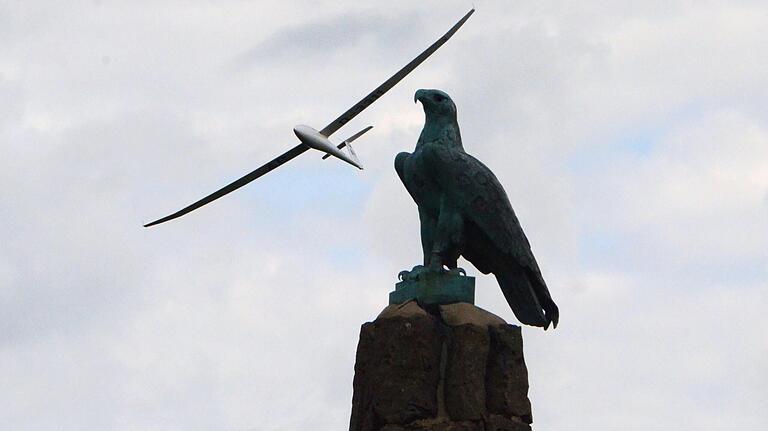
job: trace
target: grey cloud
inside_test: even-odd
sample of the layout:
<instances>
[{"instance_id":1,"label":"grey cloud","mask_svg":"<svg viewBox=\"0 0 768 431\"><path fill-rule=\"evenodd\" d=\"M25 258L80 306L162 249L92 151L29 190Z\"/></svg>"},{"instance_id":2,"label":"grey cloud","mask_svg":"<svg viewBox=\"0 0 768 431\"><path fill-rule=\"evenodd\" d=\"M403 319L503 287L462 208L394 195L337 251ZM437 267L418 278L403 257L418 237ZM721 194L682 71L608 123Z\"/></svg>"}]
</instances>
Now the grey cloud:
<instances>
[{"instance_id":1,"label":"grey cloud","mask_svg":"<svg viewBox=\"0 0 768 431\"><path fill-rule=\"evenodd\" d=\"M241 64L257 64L285 62L303 64L333 57L337 53L366 42L374 44L379 51L389 51L411 39L413 34L420 32L422 21L419 15L412 13L403 14L395 17L367 12L361 13L347 13L327 19L313 21L279 30L242 54L238 59Z\"/></svg>"},{"instance_id":2,"label":"grey cloud","mask_svg":"<svg viewBox=\"0 0 768 431\"><path fill-rule=\"evenodd\" d=\"M23 104L23 94L22 89L18 82L4 78L1 70L0 73L0 133L9 125L17 122L22 118Z\"/></svg>"},{"instance_id":3,"label":"grey cloud","mask_svg":"<svg viewBox=\"0 0 768 431\"><path fill-rule=\"evenodd\" d=\"M764 122L766 81L759 52L765 37L749 16L763 5L668 2L629 5L598 2L480 4L477 13L449 44L359 120L377 126L358 151L371 168L360 174L308 154L252 185L174 223L147 230L139 224L193 201L293 144L290 125L335 115L419 49L443 31L432 22L450 23L466 4L389 2L387 12L345 12L344 4L322 3L328 18L286 28L264 16L313 16L317 3L251 7L246 3L104 3L94 16L92 4L67 6L47 16L40 2L32 31L24 20L0 29L11 48L0 52L0 173L0 380L9 390L0 391L0 429L73 429L344 429L349 417L352 371L359 326L382 309L398 271L420 260L416 209L391 169L393 151L413 148L423 116L411 102L412 86L443 86L457 101L467 149L489 164L506 186L564 316L556 332L524 330L537 429L647 429L661 424L676 429L758 429L765 424L764 325L766 255L760 248L765 229ZM478 276L478 305L515 321L493 278ZM625 130L661 129L644 155L619 148ZM220 70L236 57L249 67L265 64L286 70L263 79ZM243 54L244 41L260 37L241 23L266 21L268 38ZM659 191L674 189L673 173L682 173L684 200ZM284 87L316 92L310 102L284 92ZM690 71L684 82L663 74L663 70ZM716 260L720 278L711 278L703 267ZM726 40L723 44L703 45L713 31ZM705 101L685 119L673 114ZM574 170L578 156L593 162ZM114 59L107 67L99 61L105 53ZM287 58L285 51L301 53L302 60ZM374 11L381 3L355 4ZM295 64L320 68L309 74ZM752 139L740 152L732 145ZM310 78L322 74L323 89Z\"/></svg>"}]
</instances>

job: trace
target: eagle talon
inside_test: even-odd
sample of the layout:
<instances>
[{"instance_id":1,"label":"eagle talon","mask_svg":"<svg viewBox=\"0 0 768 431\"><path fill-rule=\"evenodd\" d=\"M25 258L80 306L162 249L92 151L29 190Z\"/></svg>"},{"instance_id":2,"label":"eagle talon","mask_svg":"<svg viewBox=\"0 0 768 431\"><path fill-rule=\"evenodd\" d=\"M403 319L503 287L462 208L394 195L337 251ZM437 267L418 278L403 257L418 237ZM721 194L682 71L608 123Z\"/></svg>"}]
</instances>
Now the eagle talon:
<instances>
[{"instance_id":1,"label":"eagle talon","mask_svg":"<svg viewBox=\"0 0 768 431\"><path fill-rule=\"evenodd\" d=\"M402 281L417 281L420 277L420 275L426 272L430 271L430 268L422 265L418 265L413 267L411 271L405 270L401 271L398 275L398 279Z\"/></svg>"},{"instance_id":2,"label":"eagle talon","mask_svg":"<svg viewBox=\"0 0 768 431\"><path fill-rule=\"evenodd\" d=\"M445 274L455 276L466 276L466 271L462 268L445 269L444 267L435 265L416 265L411 271L406 270L400 271L397 278L402 281L417 281L423 277L421 276L428 273L433 274Z\"/></svg>"}]
</instances>

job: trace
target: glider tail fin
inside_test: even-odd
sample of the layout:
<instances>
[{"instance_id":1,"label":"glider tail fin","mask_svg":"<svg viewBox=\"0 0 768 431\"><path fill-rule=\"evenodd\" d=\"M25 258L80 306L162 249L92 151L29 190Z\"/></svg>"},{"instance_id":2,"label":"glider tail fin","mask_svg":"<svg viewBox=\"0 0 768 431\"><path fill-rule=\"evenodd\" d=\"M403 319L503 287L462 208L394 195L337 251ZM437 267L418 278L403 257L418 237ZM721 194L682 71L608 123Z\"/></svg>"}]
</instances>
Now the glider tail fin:
<instances>
[{"instance_id":1,"label":"glider tail fin","mask_svg":"<svg viewBox=\"0 0 768 431\"><path fill-rule=\"evenodd\" d=\"M359 165L359 159L356 154L356 153L351 145L351 143L357 139L365 133L373 128L373 126L368 126L360 131L356 133L342 142L337 146L340 150L341 149L348 146L349 153L352 159L356 161ZM327 154L323 156L323 159L327 159L331 155Z\"/></svg>"},{"instance_id":2,"label":"glider tail fin","mask_svg":"<svg viewBox=\"0 0 768 431\"><path fill-rule=\"evenodd\" d=\"M359 159L351 144L355 140L371 129L374 126L369 126L347 139L343 142L349 150L350 157L359 164L361 164Z\"/></svg>"},{"instance_id":3,"label":"glider tail fin","mask_svg":"<svg viewBox=\"0 0 768 431\"><path fill-rule=\"evenodd\" d=\"M361 166L362 166L362 164L359 159L351 144L347 143L346 147L347 147L350 157L354 161Z\"/></svg>"}]
</instances>

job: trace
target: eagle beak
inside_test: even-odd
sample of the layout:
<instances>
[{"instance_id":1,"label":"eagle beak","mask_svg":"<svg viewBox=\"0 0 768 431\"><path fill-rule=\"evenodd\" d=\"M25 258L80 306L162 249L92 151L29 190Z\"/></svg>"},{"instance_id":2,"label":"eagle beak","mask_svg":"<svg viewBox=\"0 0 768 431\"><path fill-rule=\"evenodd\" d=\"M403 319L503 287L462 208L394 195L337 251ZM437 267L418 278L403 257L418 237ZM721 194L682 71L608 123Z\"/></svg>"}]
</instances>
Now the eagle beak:
<instances>
[{"instance_id":1,"label":"eagle beak","mask_svg":"<svg viewBox=\"0 0 768 431\"><path fill-rule=\"evenodd\" d=\"M426 90L420 89L416 91L416 92L414 95L414 103L416 103L422 99L420 98L424 95L425 91Z\"/></svg>"}]
</instances>

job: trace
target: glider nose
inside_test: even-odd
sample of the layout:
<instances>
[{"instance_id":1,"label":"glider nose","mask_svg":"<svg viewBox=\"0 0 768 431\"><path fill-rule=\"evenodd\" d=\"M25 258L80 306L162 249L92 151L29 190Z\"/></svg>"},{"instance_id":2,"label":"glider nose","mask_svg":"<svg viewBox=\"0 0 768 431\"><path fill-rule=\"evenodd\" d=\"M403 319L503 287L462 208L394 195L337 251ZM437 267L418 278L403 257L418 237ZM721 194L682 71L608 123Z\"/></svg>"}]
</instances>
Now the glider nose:
<instances>
[{"instance_id":1,"label":"glider nose","mask_svg":"<svg viewBox=\"0 0 768 431\"><path fill-rule=\"evenodd\" d=\"M305 129L306 127L302 125L298 125L294 127L293 130L296 136L301 140L302 138L306 133L305 134Z\"/></svg>"},{"instance_id":2,"label":"glider nose","mask_svg":"<svg viewBox=\"0 0 768 431\"><path fill-rule=\"evenodd\" d=\"M304 125L298 125L293 128L294 133L298 137L300 141L306 143L307 140L311 139L310 136L318 133L312 128L308 126Z\"/></svg>"}]
</instances>

